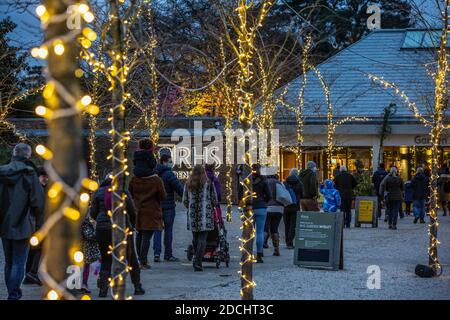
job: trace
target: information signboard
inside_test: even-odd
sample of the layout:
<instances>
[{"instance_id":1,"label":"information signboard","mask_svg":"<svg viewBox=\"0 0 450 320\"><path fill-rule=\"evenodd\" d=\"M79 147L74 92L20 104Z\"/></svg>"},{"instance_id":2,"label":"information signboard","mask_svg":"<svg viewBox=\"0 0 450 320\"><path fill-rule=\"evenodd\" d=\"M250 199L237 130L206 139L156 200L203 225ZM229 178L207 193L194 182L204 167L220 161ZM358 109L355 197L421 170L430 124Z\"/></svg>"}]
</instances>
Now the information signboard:
<instances>
[{"instance_id":1,"label":"information signboard","mask_svg":"<svg viewBox=\"0 0 450 320\"><path fill-rule=\"evenodd\" d=\"M294 264L304 267L329 269L334 270L343 269L343 214L339 212L335 213L313 212L299 212L297 215L297 222L295 243Z\"/></svg>"},{"instance_id":2,"label":"information signboard","mask_svg":"<svg viewBox=\"0 0 450 320\"><path fill-rule=\"evenodd\" d=\"M369 224L373 227L378 227L377 208L378 203L377 202L377 197L357 197L355 205L355 227L361 227L361 224Z\"/></svg>"}]
</instances>

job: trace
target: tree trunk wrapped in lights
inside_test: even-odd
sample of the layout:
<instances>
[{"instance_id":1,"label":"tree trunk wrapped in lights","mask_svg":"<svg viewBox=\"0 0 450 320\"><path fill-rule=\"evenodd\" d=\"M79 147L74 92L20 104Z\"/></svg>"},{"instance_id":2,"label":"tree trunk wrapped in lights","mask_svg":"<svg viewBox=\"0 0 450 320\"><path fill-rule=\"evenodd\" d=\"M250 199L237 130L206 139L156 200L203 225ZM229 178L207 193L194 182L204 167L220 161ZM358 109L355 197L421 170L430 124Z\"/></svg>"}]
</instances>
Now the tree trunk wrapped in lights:
<instances>
[{"instance_id":1,"label":"tree trunk wrapped in lights","mask_svg":"<svg viewBox=\"0 0 450 320\"><path fill-rule=\"evenodd\" d=\"M228 32L230 25L236 33L238 38L236 46L229 33L225 34L228 43L232 48L238 59L239 68L238 72L236 88L236 97L238 106L239 120L242 130L246 132L253 129L254 121L254 110L252 89L250 82L253 74L251 61L254 56L255 49L254 44L257 29L261 26L263 21L272 5L272 1L261 1L257 16L250 26L248 13L255 5L254 1L239 0L235 9L238 16L236 20L234 15L227 13L220 5L222 21L224 25L224 29ZM241 219L242 221L242 235L240 239L241 243L240 249L241 253L241 268L240 272L241 282L241 296L243 300L253 300L253 289L256 284L253 280L253 267L252 265L255 260L253 253L253 244L255 236L254 220L252 205L254 194L252 188L252 171L251 167L253 163L252 154L252 150L248 150L239 161L243 161L239 182L243 190L243 195L239 202L239 206L242 211ZM237 141L245 145L245 137L243 141ZM255 145L251 141L248 146Z\"/></svg>"},{"instance_id":2,"label":"tree trunk wrapped in lights","mask_svg":"<svg viewBox=\"0 0 450 320\"><path fill-rule=\"evenodd\" d=\"M90 14L89 8L86 4L75 1L46 0L36 11L40 17L45 31L45 42L38 48L33 49L41 59L47 58L48 63L46 75L47 83L43 93L46 106L40 106L36 107L36 113L47 120L49 133L48 148L41 145L36 147L36 152L46 160L45 167L51 182L48 194L45 223L39 231L31 238L30 243L35 246L45 238L40 274L45 284L44 295L47 299L75 299L66 289L66 268L71 265L82 266L83 256L78 246L79 232L79 222L87 206L90 197L86 192L80 193L83 189L94 190L98 187L96 183L86 178L86 168L82 158L82 129L81 112L92 110L89 96L81 97L81 89L77 76L79 48L76 42L77 38L81 32L81 15L86 21ZM70 5L73 10L78 11L79 23L74 25L69 21L72 17L67 13Z\"/></svg>"},{"instance_id":3,"label":"tree trunk wrapped in lights","mask_svg":"<svg viewBox=\"0 0 450 320\"><path fill-rule=\"evenodd\" d=\"M122 21L120 17L119 4L119 0L110 0L110 11L112 44L111 49L111 55L112 63L110 71L112 79L110 89L112 93L112 103L111 114L109 119L111 123L112 149L109 157L112 161L112 181L111 185L112 197L112 208L110 213L112 221L112 240L113 240L111 252L113 258L112 267L112 278L110 282L113 298L116 300L125 300L126 276L129 270L128 264L126 259L127 253L127 248L126 241L130 230L127 229L125 204L126 200L125 188L126 190L127 160L125 150L125 146L129 138L129 133L126 129L125 118L125 103L127 96L125 89L126 78L127 72L124 60L124 51L123 44L124 42Z\"/></svg>"}]
</instances>

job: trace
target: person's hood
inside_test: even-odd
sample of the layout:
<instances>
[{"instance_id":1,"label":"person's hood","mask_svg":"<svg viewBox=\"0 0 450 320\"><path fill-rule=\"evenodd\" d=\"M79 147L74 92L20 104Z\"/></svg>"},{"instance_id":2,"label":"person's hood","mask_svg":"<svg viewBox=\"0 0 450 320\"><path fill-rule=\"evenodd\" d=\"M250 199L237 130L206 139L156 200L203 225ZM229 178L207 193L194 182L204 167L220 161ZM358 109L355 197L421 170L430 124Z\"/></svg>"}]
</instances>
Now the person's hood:
<instances>
[{"instance_id":1,"label":"person's hood","mask_svg":"<svg viewBox=\"0 0 450 320\"><path fill-rule=\"evenodd\" d=\"M286 183L292 185L298 184L297 183L299 182L299 178L298 180L297 176L293 175L289 175L286 179Z\"/></svg>"},{"instance_id":2,"label":"person's hood","mask_svg":"<svg viewBox=\"0 0 450 320\"><path fill-rule=\"evenodd\" d=\"M214 173L213 172L209 170L205 170L207 177L212 181L215 177Z\"/></svg>"},{"instance_id":3,"label":"person's hood","mask_svg":"<svg viewBox=\"0 0 450 320\"><path fill-rule=\"evenodd\" d=\"M31 174L31 173L35 172L34 166L30 160L23 158L13 157L12 161L6 165L0 166L0 180L4 183L15 183L20 177L21 173Z\"/></svg>"},{"instance_id":4,"label":"person's hood","mask_svg":"<svg viewBox=\"0 0 450 320\"><path fill-rule=\"evenodd\" d=\"M308 176L313 175L315 174L313 170L309 169L306 169L302 170L299 174L299 178L303 178Z\"/></svg>"},{"instance_id":5,"label":"person's hood","mask_svg":"<svg viewBox=\"0 0 450 320\"><path fill-rule=\"evenodd\" d=\"M253 175L253 185L256 185L262 182L264 182L264 181L266 178L264 176L260 175Z\"/></svg>"},{"instance_id":6,"label":"person's hood","mask_svg":"<svg viewBox=\"0 0 450 320\"><path fill-rule=\"evenodd\" d=\"M382 173L386 173L387 171L383 168L379 168L378 167L377 172Z\"/></svg>"},{"instance_id":7,"label":"person's hood","mask_svg":"<svg viewBox=\"0 0 450 320\"><path fill-rule=\"evenodd\" d=\"M328 179L326 180L325 181L325 188L330 190L334 189L334 185L332 180Z\"/></svg>"},{"instance_id":8,"label":"person's hood","mask_svg":"<svg viewBox=\"0 0 450 320\"><path fill-rule=\"evenodd\" d=\"M145 150L138 150L133 153L133 160L147 160L153 157L153 155L151 151Z\"/></svg>"},{"instance_id":9,"label":"person's hood","mask_svg":"<svg viewBox=\"0 0 450 320\"><path fill-rule=\"evenodd\" d=\"M156 167L156 172L160 175L167 171L171 171L172 169L169 167L163 164L158 164Z\"/></svg>"},{"instance_id":10,"label":"person's hood","mask_svg":"<svg viewBox=\"0 0 450 320\"><path fill-rule=\"evenodd\" d=\"M421 174L416 174L415 178L421 180L425 180L427 176L423 173L419 173Z\"/></svg>"}]
</instances>

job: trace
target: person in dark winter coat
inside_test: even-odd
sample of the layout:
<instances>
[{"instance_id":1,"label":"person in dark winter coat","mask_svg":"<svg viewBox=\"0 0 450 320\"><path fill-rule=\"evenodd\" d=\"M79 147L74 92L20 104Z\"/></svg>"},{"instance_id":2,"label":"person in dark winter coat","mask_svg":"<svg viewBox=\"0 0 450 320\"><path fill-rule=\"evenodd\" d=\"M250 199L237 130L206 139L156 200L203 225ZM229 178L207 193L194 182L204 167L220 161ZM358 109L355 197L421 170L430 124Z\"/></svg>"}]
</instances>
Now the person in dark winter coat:
<instances>
[{"instance_id":1,"label":"person in dark winter coat","mask_svg":"<svg viewBox=\"0 0 450 320\"><path fill-rule=\"evenodd\" d=\"M338 209L341 205L341 199L339 191L334 188L334 185L332 180L331 179L327 179L324 184L320 186L320 192L323 194L324 198L323 208L324 212L337 212Z\"/></svg>"},{"instance_id":2,"label":"person in dark winter coat","mask_svg":"<svg viewBox=\"0 0 450 320\"><path fill-rule=\"evenodd\" d=\"M267 216L265 224L265 242L264 247L268 248L268 241L269 237L271 237L274 250L273 256L280 256L279 243L280 243L279 236L279 225L282 219L284 210L284 206L276 200L276 192L277 184L282 184L279 180L278 175L270 175L266 177L271 196L267 204Z\"/></svg>"},{"instance_id":3,"label":"person in dark winter coat","mask_svg":"<svg viewBox=\"0 0 450 320\"><path fill-rule=\"evenodd\" d=\"M167 196L166 199L161 202L161 208L163 213L164 229L164 260L166 261L175 262L179 260L173 256L172 246L173 236L173 228L175 216L176 214L175 193L182 198L183 194L183 186L172 170L173 164L170 154L163 154L160 158L160 163L156 168L158 175L162 180L164 184L164 188ZM154 262L160 262L162 233L161 231L154 231L154 241L153 245L154 253Z\"/></svg>"},{"instance_id":4,"label":"person in dark winter coat","mask_svg":"<svg viewBox=\"0 0 450 320\"><path fill-rule=\"evenodd\" d=\"M285 180L284 184L286 188L289 192L294 203L285 207L283 215L285 227L285 234L286 244L288 249L294 249L294 243L293 243L295 235L296 221L297 213L300 209L300 201L303 196L303 186L302 182L298 179L298 169L291 169L289 176Z\"/></svg>"},{"instance_id":5,"label":"person in dark winter coat","mask_svg":"<svg viewBox=\"0 0 450 320\"><path fill-rule=\"evenodd\" d=\"M96 221L96 227L95 231L101 257L101 267L98 281L99 293L99 297L106 297L109 289L109 279L111 275L112 261L112 256L109 252L112 245L112 228L111 219L108 213L112 207L112 195L110 191L111 183L110 174L108 174L106 180L102 182L98 190L92 196L90 210L90 215L92 219ZM140 279L140 272L139 263L136 251L133 235L128 235L127 240L127 261L132 268L130 272L131 279L135 289L134 295L142 295L146 292L142 287ZM130 193L126 192L127 195L125 205L127 212L127 227L134 230L136 221L136 214L133 202Z\"/></svg>"},{"instance_id":6,"label":"person in dark winter coat","mask_svg":"<svg viewBox=\"0 0 450 320\"><path fill-rule=\"evenodd\" d=\"M141 264L141 268L146 269L150 268L147 258L150 246L150 242L155 231L160 231L164 229L163 215L161 206L161 202L166 199L166 194L163 182L160 177L156 174L155 168L150 168L150 171L154 173L152 175L143 177L133 176L129 184L129 190L132 197L137 212L136 219L136 229L138 230L137 241L137 245L139 257Z\"/></svg>"},{"instance_id":7,"label":"person in dark winter coat","mask_svg":"<svg viewBox=\"0 0 450 320\"><path fill-rule=\"evenodd\" d=\"M380 163L378 168L377 170L372 177L372 182L374 186L377 196L377 217L381 219L382 205L384 199L384 195L379 193L381 183L388 173L385 169L384 167L384 163Z\"/></svg>"},{"instance_id":8,"label":"person in dark winter coat","mask_svg":"<svg viewBox=\"0 0 450 320\"><path fill-rule=\"evenodd\" d=\"M155 174L155 168L157 164L154 154L154 145L151 140L146 138L139 141L139 148L134 152L133 157L133 166L134 164L133 172L134 176L139 177L147 177L151 175Z\"/></svg>"},{"instance_id":9,"label":"person in dark winter coat","mask_svg":"<svg viewBox=\"0 0 450 320\"><path fill-rule=\"evenodd\" d=\"M299 178L303 185L303 196L301 200L301 207L303 211L320 211L317 200L319 187L316 174L317 169L316 164L312 161L308 161L306 170L302 170L299 174Z\"/></svg>"},{"instance_id":10,"label":"person in dark winter coat","mask_svg":"<svg viewBox=\"0 0 450 320\"><path fill-rule=\"evenodd\" d=\"M386 205L388 217L389 225L389 229L397 230L397 223L399 212L399 208L402 202L402 196L404 188L404 184L402 178L398 175L398 171L396 167L392 167L389 174L385 177L381 183L380 188L380 194L387 193L386 198Z\"/></svg>"},{"instance_id":11,"label":"person in dark winter coat","mask_svg":"<svg viewBox=\"0 0 450 320\"><path fill-rule=\"evenodd\" d=\"M416 174L412 180L411 183L413 191L413 199L414 223L417 223L420 218L420 223L425 223L425 204L429 197L430 183L429 177L425 174L423 168L419 167L416 171Z\"/></svg>"},{"instance_id":12,"label":"person in dark winter coat","mask_svg":"<svg viewBox=\"0 0 450 320\"><path fill-rule=\"evenodd\" d=\"M341 202L340 208L344 215L345 227L350 228L352 216L351 209L352 211L353 190L357 187L357 182L355 178L352 174L348 173L346 166L340 166L340 173L336 176L334 181L336 189L340 192Z\"/></svg>"},{"instance_id":13,"label":"person in dark winter coat","mask_svg":"<svg viewBox=\"0 0 450 320\"><path fill-rule=\"evenodd\" d=\"M411 205L413 201L413 195L414 191L413 188L412 183L410 180L405 182L404 200L405 204L405 213L407 216L411 215Z\"/></svg>"},{"instance_id":14,"label":"person in dark winter coat","mask_svg":"<svg viewBox=\"0 0 450 320\"><path fill-rule=\"evenodd\" d=\"M270 192L267 181L265 177L261 175L261 166L258 164L254 164L252 167L252 185L253 191L256 196L253 200L252 204L254 216L255 217L254 221L256 232L257 263L263 263L262 257L263 256L264 233L266 218L267 220L267 204L271 197Z\"/></svg>"},{"instance_id":15,"label":"person in dark winter coat","mask_svg":"<svg viewBox=\"0 0 450 320\"><path fill-rule=\"evenodd\" d=\"M44 197L43 189L39 182L34 164L29 160L31 156L31 147L24 143L18 143L13 150L13 156L10 163L0 166L0 235L2 241L5 259L4 273L5 281L8 293L8 300L18 300L23 296L20 287L25 275L25 266L29 249L29 239L36 230L36 226L32 221L43 221Z\"/></svg>"},{"instance_id":16,"label":"person in dark winter coat","mask_svg":"<svg viewBox=\"0 0 450 320\"><path fill-rule=\"evenodd\" d=\"M28 255L26 266L26 274L24 279L23 284L35 284L41 286L42 283L39 277L38 272L40 264L42 251L42 243L39 243L37 246L30 248ZM48 183L49 178L44 168L42 167L38 167L37 170L39 181L44 191L45 191ZM43 223L43 214L41 221L35 221L35 230L39 230ZM45 207L45 195L44 198L44 202L43 207Z\"/></svg>"}]
</instances>

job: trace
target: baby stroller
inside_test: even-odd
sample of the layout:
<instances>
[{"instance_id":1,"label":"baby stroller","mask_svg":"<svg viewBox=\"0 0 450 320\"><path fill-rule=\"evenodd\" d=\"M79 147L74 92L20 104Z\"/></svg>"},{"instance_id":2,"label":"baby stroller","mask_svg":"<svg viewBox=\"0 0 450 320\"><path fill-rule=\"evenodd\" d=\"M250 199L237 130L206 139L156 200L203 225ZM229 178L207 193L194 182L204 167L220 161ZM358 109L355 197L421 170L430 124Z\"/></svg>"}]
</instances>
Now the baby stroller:
<instances>
[{"instance_id":1,"label":"baby stroller","mask_svg":"<svg viewBox=\"0 0 450 320\"><path fill-rule=\"evenodd\" d=\"M215 210L215 214L213 218L215 222L214 225L215 225L214 230L208 232L207 238L207 242L205 252L201 262L210 262L216 264L216 268L220 268L220 263L225 262L226 267L229 267L230 258L229 249L229 244L226 239L227 231L226 231L222 217L221 210ZM194 249L193 244L188 246L187 251L187 260L192 261L194 254Z\"/></svg>"}]
</instances>

